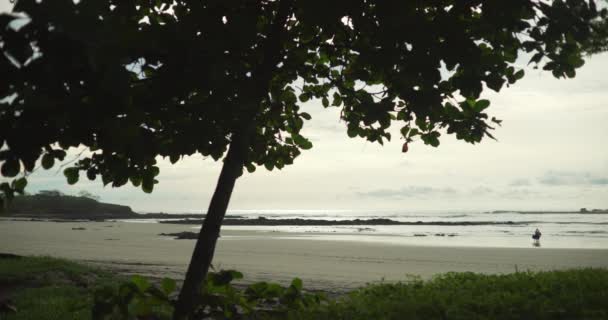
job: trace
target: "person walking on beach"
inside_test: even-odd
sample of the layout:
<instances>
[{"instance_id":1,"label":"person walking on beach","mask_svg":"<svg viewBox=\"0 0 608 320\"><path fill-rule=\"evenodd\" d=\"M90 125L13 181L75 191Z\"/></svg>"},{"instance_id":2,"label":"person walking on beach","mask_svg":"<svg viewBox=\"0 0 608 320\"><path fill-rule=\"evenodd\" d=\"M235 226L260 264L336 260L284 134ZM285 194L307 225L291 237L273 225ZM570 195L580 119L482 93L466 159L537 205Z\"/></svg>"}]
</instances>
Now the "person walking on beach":
<instances>
[{"instance_id":1,"label":"person walking on beach","mask_svg":"<svg viewBox=\"0 0 608 320\"><path fill-rule=\"evenodd\" d=\"M532 243L536 246L539 246L540 244L540 238L542 234L538 228L537 227L532 237L534 239L534 243Z\"/></svg>"}]
</instances>

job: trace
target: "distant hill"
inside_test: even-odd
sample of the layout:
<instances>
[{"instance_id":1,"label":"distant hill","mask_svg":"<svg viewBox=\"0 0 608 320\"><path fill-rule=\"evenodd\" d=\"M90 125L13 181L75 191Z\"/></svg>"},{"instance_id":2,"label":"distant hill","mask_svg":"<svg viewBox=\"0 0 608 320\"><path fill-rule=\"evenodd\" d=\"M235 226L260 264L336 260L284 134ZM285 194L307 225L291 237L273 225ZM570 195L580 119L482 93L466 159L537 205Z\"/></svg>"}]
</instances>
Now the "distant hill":
<instances>
[{"instance_id":1,"label":"distant hill","mask_svg":"<svg viewBox=\"0 0 608 320\"><path fill-rule=\"evenodd\" d=\"M128 206L105 203L87 197L56 194L38 194L36 195L27 195L15 197L8 206L7 211L8 215L12 217L27 217L44 218L67 219L108 219L135 218L139 216Z\"/></svg>"}]
</instances>

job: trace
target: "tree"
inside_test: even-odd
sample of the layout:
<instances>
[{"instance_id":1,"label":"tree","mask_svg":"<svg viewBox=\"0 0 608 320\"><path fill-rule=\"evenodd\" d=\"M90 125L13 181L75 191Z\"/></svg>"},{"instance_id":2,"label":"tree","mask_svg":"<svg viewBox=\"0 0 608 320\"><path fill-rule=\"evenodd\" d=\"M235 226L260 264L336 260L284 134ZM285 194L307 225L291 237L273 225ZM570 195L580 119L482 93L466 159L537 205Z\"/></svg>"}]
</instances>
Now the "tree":
<instances>
[{"instance_id":1,"label":"tree","mask_svg":"<svg viewBox=\"0 0 608 320\"><path fill-rule=\"evenodd\" d=\"M329 4L320 0L214 1L201 2L156 0L120 1L18 0L13 14L0 15L0 71L8 81L0 83L0 115L1 175L17 179L0 185L6 197L23 190L27 182L21 175L34 171L38 159L45 170L64 158L69 147L86 146L93 152L63 171L69 184L77 183L81 171L92 181L99 176L105 185L121 186L129 182L151 193L158 175L157 156L168 157L172 164L189 155L202 154L224 162L176 307L175 319L187 316L210 265L221 225L236 180L245 168L250 172L263 165L269 170L282 169L313 144L299 132L310 115L300 111L300 103L319 98L324 107L340 107L349 137L359 137L382 144L392 138L388 128L399 123L405 144L417 139L436 148L442 133L455 134L458 139L477 144L500 122L486 113L491 102L478 98L485 87L496 91L524 77L524 71L516 67L517 58L526 59L557 77L572 78L583 64L583 53L602 46L598 31L607 14L597 9L594 1L574 0L546 2L529 0L495 1L469 0L392 1L336 0Z\"/></svg>"}]
</instances>

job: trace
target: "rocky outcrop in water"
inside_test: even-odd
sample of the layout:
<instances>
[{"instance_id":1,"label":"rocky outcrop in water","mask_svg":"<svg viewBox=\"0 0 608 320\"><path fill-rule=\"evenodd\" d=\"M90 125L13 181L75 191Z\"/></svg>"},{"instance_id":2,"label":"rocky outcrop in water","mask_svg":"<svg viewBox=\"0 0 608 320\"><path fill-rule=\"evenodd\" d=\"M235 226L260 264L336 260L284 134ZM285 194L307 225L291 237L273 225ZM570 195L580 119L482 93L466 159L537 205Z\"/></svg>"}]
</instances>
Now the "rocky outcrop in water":
<instances>
[{"instance_id":1,"label":"rocky outcrop in water","mask_svg":"<svg viewBox=\"0 0 608 320\"><path fill-rule=\"evenodd\" d=\"M198 237L198 233L186 231L185 232L171 233L162 233L158 235L163 236L175 237L173 238L177 240L187 239L191 239L196 240Z\"/></svg>"},{"instance_id":2,"label":"rocky outcrop in water","mask_svg":"<svg viewBox=\"0 0 608 320\"><path fill-rule=\"evenodd\" d=\"M381 218L377 219L332 220L312 219L303 219L299 218L289 219L269 219L262 217L255 219L224 219L222 225L255 226L326 226L353 225L357 226L362 225L425 225L448 226L465 226L488 225L526 225L532 223L532 221L523 221L519 222L507 221L430 221L404 222ZM200 225L204 221L201 219L182 219L184 220L161 221L159 223L174 224L187 224Z\"/></svg>"}]
</instances>

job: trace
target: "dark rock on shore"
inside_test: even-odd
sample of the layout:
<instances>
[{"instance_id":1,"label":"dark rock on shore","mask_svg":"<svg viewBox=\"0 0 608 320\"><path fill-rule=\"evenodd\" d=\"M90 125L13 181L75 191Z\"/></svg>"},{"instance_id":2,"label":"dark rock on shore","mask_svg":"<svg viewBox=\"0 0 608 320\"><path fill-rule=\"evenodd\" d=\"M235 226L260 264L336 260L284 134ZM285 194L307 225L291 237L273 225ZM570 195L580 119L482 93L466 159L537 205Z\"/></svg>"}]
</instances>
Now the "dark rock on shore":
<instances>
[{"instance_id":1,"label":"dark rock on shore","mask_svg":"<svg viewBox=\"0 0 608 320\"><path fill-rule=\"evenodd\" d=\"M196 240L198 237L198 233L194 232L184 231L186 232L170 233L162 233L158 235L163 236L167 236L174 237L174 239L179 240L185 239Z\"/></svg>"},{"instance_id":2,"label":"dark rock on shore","mask_svg":"<svg viewBox=\"0 0 608 320\"><path fill-rule=\"evenodd\" d=\"M357 229L359 233L360 232L368 232L375 231L375 229L366 227L362 227L364 228L359 228Z\"/></svg>"},{"instance_id":3,"label":"dark rock on shore","mask_svg":"<svg viewBox=\"0 0 608 320\"><path fill-rule=\"evenodd\" d=\"M400 222L388 219L373 219L363 220L359 219L351 220L329 220L307 219L296 218L294 219L269 219L262 217L255 219L224 219L223 225L252 225L275 226L286 226L290 225L307 226L357 225L397 225L401 224ZM185 220L160 221L160 223L175 224L202 224L203 219L183 219Z\"/></svg>"}]
</instances>

